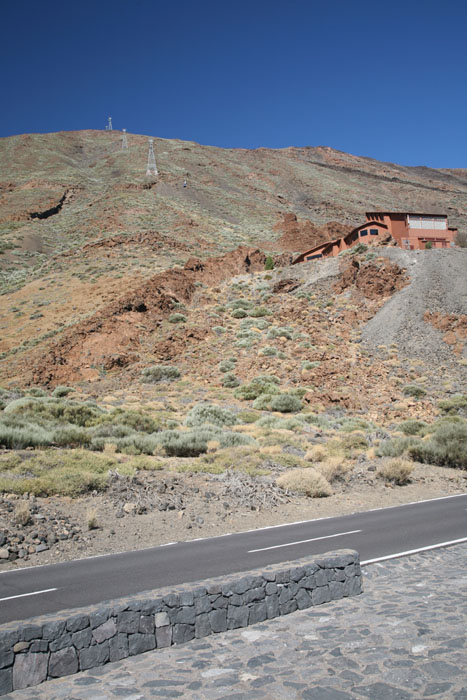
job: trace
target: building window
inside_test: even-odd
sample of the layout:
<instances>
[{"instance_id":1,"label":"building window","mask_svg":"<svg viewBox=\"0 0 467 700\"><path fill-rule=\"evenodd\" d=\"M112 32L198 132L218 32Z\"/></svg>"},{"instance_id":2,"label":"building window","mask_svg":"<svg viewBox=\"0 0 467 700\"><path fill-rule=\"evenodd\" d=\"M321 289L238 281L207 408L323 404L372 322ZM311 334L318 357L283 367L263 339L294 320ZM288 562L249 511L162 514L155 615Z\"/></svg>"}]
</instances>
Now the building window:
<instances>
[{"instance_id":1,"label":"building window","mask_svg":"<svg viewBox=\"0 0 467 700\"><path fill-rule=\"evenodd\" d=\"M361 237L369 235L368 234L368 230L362 230L361 229L360 234Z\"/></svg>"},{"instance_id":2,"label":"building window","mask_svg":"<svg viewBox=\"0 0 467 700\"><path fill-rule=\"evenodd\" d=\"M371 230L370 228L370 235L377 235L379 234L379 230L377 229L372 228Z\"/></svg>"},{"instance_id":3,"label":"building window","mask_svg":"<svg viewBox=\"0 0 467 700\"><path fill-rule=\"evenodd\" d=\"M447 230L447 217L441 216L420 216L408 215L408 227L418 229L443 230Z\"/></svg>"}]
</instances>

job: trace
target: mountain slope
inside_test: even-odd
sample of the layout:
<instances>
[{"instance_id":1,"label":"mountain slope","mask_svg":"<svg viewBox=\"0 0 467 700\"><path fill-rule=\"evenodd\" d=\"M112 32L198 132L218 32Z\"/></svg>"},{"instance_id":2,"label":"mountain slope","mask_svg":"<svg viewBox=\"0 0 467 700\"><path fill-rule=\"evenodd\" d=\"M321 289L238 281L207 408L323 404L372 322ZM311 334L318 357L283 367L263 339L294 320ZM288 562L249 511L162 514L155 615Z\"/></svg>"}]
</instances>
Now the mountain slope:
<instances>
[{"instance_id":1,"label":"mountain slope","mask_svg":"<svg viewBox=\"0 0 467 700\"><path fill-rule=\"evenodd\" d=\"M120 132L82 131L14 136L0 140L0 306L0 352L8 365L14 356L28 358L29 349L46 347L66 330L86 321L125 295L131 295L147 281L194 256L204 259L233 251L238 245L257 246L267 252L297 251L344 232L361 221L366 209L412 210L441 209L449 214L452 226L467 227L467 171L409 168L345 154L326 147L248 150L215 148L177 140L154 139L159 177L146 178L147 137L129 134L129 151L122 151Z\"/></svg>"}]
</instances>

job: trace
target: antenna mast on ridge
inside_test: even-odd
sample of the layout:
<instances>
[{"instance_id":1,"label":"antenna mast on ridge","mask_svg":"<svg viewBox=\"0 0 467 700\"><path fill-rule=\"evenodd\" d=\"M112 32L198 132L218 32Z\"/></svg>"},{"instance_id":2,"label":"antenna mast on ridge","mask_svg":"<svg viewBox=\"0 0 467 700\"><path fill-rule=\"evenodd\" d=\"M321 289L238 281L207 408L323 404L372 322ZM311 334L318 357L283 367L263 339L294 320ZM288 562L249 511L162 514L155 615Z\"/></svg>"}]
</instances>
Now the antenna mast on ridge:
<instances>
[{"instance_id":1,"label":"antenna mast on ridge","mask_svg":"<svg viewBox=\"0 0 467 700\"><path fill-rule=\"evenodd\" d=\"M123 129L122 132L123 132L122 137L122 150L128 149L128 143L126 129Z\"/></svg>"},{"instance_id":2,"label":"antenna mast on ridge","mask_svg":"<svg viewBox=\"0 0 467 700\"><path fill-rule=\"evenodd\" d=\"M149 138L148 159L146 176L157 176L158 174L155 157L153 145L153 139Z\"/></svg>"},{"instance_id":3,"label":"antenna mast on ridge","mask_svg":"<svg viewBox=\"0 0 467 700\"><path fill-rule=\"evenodd\" d=\"M112 131L113 130L112 123L112 119L110 115L108 118L108 124L106 126L106 130Z\"/></svg>"}]
</instances>

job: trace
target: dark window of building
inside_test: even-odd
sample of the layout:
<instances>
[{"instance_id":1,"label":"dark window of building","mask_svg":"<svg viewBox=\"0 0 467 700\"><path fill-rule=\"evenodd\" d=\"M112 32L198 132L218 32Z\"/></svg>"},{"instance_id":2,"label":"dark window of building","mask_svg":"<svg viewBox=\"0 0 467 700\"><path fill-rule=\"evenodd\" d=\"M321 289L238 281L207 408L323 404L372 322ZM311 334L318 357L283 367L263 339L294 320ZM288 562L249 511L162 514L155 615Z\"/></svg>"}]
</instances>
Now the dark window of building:
<instances>
[{"instance_id":1,"label":"dark window of building","mask_svg":"<svg viewBox=\"0 0 467 700\"><path fill-rule=\"evenodd\" d=\"M371 229L370 230L370 235L378 235L379 232L378 229L373 229L375 228Z\"/></svg>"},{"instance_id":2,"label":"dark window of building","mask_svg":"<svg viewBox=\"0 0 467 700\"><path fill-rule=\"evenodd\" d=\"M360 234L361 237L369 235L368 234L368 230L362 230L361 229Z\"/></svg>"}]
</instances>

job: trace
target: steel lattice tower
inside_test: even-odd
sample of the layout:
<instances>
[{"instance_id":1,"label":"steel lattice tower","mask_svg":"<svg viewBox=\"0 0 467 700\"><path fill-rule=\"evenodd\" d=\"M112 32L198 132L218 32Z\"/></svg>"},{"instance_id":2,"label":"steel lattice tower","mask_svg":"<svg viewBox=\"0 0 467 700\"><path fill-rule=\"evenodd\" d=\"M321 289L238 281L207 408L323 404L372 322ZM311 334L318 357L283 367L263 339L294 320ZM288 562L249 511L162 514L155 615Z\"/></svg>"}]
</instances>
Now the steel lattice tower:
<instances>
[{"instance_id":1,"label":"steel lattice tower","mask_svg":"<svg viewBox=\"0 0 467 700\"><path fill-rule=\"evenodd\" d=\"M109 115L108 119L108 123L106 127L106 130L112 131L113 130L112 123L112 119Z\"/></svg>"},{"instance_id":2,"label":"steel lattice tower","mask_svg":"<svg viewBox=\"0 0 467 700\"><path fill-rule=\"evenodd\" d=\"M122 137L122 150L128 149L128 143L126 129L123 129L122 132L123 132Z\"/></svg>"},{"instance_id":3,"label":"steel lattice tower","mask_svg":"<svg viewBox=\"0 0 467 700\"><path fill-rule=\"evenodd\" d=\"M153 145L153 139L149 139L148 158L147 169L146 176L157 176L158 174L155 157Z\"/></svg>"}]
</instances>

